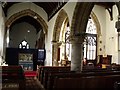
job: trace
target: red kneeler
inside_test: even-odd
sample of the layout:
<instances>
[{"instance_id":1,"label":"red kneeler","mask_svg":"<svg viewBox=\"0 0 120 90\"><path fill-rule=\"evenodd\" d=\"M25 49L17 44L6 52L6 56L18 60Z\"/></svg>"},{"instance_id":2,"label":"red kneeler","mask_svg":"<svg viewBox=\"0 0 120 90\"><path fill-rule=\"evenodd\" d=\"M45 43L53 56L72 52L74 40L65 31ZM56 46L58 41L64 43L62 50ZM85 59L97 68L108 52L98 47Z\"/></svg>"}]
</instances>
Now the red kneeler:
<instances>
[{"instance_id":1,"label":"red kneeler","mask_svg":"<svg viewBox=\"0 0 120 90\"><path fill-rule=\"evenodd\" d=\"M24 71L25 78L26 77L36 77L37 76L37 72L35 71Z\"/></svg>"}]
</instances>

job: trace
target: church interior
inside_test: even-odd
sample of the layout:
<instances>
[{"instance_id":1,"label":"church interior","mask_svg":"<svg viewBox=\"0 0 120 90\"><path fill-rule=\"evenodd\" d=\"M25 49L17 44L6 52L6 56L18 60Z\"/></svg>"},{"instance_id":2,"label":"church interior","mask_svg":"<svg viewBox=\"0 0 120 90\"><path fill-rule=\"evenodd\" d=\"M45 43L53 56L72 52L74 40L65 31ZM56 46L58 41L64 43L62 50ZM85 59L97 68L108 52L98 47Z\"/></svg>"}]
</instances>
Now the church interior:
<instances>
[{"instance_id":1,"label":"church interior","mask_svg":"<svg viewBox=\"0 0 120 90\"><path fill-rule=\"evenodd\" d=\"M97 90L101 89L120 90L120 1L112 2L81 2L78 0L60 0L59 2L55 0L44 1L38 2L27 1L19 2L10 2L5 0L0 2L0 48L0 89L3 90L64 90L68 89L73 90L86 90L88 89Z\"/></svg>"}]
</instances>

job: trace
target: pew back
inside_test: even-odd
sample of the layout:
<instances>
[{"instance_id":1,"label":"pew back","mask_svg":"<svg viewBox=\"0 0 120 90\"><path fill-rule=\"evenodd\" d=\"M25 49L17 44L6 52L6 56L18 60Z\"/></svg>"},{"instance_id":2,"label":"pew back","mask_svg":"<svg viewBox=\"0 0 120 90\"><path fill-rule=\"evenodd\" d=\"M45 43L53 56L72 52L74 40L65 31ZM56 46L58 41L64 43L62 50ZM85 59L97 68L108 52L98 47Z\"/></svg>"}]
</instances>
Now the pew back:
<instances>
[{"instance_id":1,"label":"pew back","mask_svg":"<svg viewBox=\"0 0 120 90\"><path fill-rule=\"evenodd\" d=\"M64 87L65 84L65 88L68 88L67 86L67 85L70 86L69 88L75 87L77 88L81 88L77 86L82 85L81 87L82 89L85 84L87 88L90 88L90 86L94 85L94 83L98 82L104 83L105 78L107 78L110 77L111 81L113 77L111 76L116 76L116 79L114 79L116 82L117 78L119 82L120 76L120 71L114 71L116 72L110 71L112 72L101 72L93 73L95 72L81 73L70 72L62 73L55 73L51 72L48 77L47 90L51 90L55 88L59 88L59 86L59 85L56 84L59 82L61 82L58 84L62 85L63 83L63 86L61 86L60 87ZM89 85L91 85L89 86L87 86L86 82L90 81L89 82L89 83L93 81L95 79L96 81L95 82L94 81L92 85L88 84ZM103 80L103 78L102 78L100 77L105 77ZM67 84L67 83L71 83L72 84ZM76 83L73 82L76 81ZM96 85L95 85L96 87L98 86ZM83 84L78 84L81 83ZM100 85L99 83L98 85ZM64 80L64 83L63 82ZM108 82L109 84L109 81ZM61 83L62 81L62 84ZM99 86L98 87L99 89Z\"/></svg>"},{"instance_id":2,"label":"pew back","mask_svg":"<svg viewBox=\"0 0 120 90\"><path fill-rule=\"evenodd\" d=\"M21 66L2 66L1 69L2 75L2 79L24 79L24 72Z\"/></svg>"},{"instance_id":3,"label":"pew back","mask_svg":"<svg viewBox=\"0 0 120 90\"><path fill-rule=\"evenodd\" d=\"M2 73L1 72L2 80L3 89L4 89L8 88L6 89L9 90L9 88L11 89L10 90L14 88L18 88L20 90L24 90L25 88L25 81L24 72L21 66L2 66L1 65L0 70ZM11 85L13 87L10 87Z\"/></svg>"},{"instance_id":4,"label":"pew back","mask_svg":"<svg viewBox=\"0 0 120 90\"><path fill-rule=\"evenodd\" d=\"M39 79L43 85L43 80L45 76L43 75L48 75L46 74L50 71L57 72L67 71L70 71L70 67L58 66L40 66L39 69Z\"/></svg>"},{"instance_id":5,"label":"pew back","mask_svg":"<svg viewBox=\"0 0 120 90\"><path fill-rule=\"evenodd\" d=\"M120 81L120 75L109 75L107 76L89 76L85 77L73 78L67 78L69 77L64 78L60 78L56 77L54 80L53 88L50 90L55 90L60 89L64 90L68 89L73 90L82 90L80 89L85 90L89 89L96 90L103 89L110 90L114 90L114 85L116 81Z\"/></svg>"}]
</instances>

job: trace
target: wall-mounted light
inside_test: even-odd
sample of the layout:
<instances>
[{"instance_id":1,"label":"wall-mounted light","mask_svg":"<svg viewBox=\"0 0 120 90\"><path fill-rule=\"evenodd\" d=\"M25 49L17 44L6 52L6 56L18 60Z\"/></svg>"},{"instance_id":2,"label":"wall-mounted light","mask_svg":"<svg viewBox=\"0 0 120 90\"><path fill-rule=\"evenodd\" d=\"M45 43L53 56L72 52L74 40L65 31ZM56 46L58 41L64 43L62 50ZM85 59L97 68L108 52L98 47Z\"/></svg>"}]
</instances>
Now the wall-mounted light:
<instances>
[{"instance_id":1,"label":"wall-mounted light","mask_svg":"<svg viewBox=\"0 0 120 90\"><path fill-rule=\"evenodd\" d=\"M30 31L31 30L26 31L29 33Z\"/></svg>"},{"instance_id":2,"label":"wall-mounted light","mask_svg":"<svg viewBox=\"0 0 120 90\"><path fill-rule=\"evenodd\" d=\"M35 16L32 18L37 19L36 13Z\"/></svg>"}]
</instances>

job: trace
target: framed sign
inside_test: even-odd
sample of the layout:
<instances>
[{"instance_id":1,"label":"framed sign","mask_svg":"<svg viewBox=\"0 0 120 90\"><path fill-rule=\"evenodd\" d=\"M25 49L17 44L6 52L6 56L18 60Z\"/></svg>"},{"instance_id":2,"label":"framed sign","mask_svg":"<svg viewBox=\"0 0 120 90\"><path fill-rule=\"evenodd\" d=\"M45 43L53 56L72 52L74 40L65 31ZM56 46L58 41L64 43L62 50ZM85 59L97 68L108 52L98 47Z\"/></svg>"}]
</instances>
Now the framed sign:
<instances>
[{"instance_id":1,"label":"framed sign","mask_svg":"<svg viewBox=\"0 0 120 90\"><path fill-rule=\"evenodd\" d=\"M38 52L38 60L44 60L45 58L45 50L43 49L39 49Z\"/></svg>"}]
</instances>

